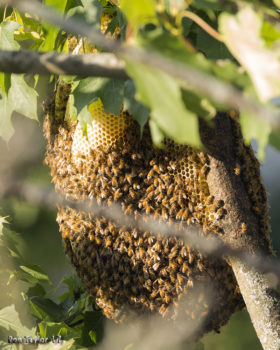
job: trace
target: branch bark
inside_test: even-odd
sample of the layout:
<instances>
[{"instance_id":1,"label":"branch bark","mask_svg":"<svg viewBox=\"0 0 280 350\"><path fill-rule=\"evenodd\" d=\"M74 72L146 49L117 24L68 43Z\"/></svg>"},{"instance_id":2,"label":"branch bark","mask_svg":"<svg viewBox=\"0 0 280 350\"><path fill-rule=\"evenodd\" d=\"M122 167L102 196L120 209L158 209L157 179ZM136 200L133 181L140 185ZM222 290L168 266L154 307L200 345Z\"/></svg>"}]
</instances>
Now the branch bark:
<instances>
[{"instance_id":1,"label":"branch bark","mask_svg":"<svg viewBox=\"0 0 280 350\"><path fill-rule=\"evenodd\" d=\"M240 158L236 152L236 140L233 129L233 124L229 117L225 114L221 114L216 117L215 124L215 128L211 129L202 122L202 137L208 152L210 159L210 171L208 175L207 180L210 192L217 200L221 199L224 200L227 213L222 221L221 226L224 232L222 239L233 247L247 249L253 257L260 253L264 255L272 255L269 239L261 228L259 216L252 209L253 206L251 196L241 175L235 173L236 164L242 164ZM256 270L251 266L231 256L229 260L234 272L253 324L264 349L267 350L273 350L280 349L280 297L279 293L271 288L271 282L266 275ZM244 234L240 234L241 230L242 224L246 225L248 231ZM266 215L265 211L260 215Z\"/></svg>"},{"instance_id":2,"label":"branch bark","mask_svg":"<svg viewBox=\"0 0 280 350\"><path fill-rule=\"evenodd\" d=\"M23 73L32 74L49 75L53 74L60 75L78 75L83 77L91 76L104 77L108 77L116 79L127 79L129 78L124 69L124 62L118 59L115 55L108 53L76 55L68 54L59 54L54 52L42 53L44 52L26 51L14 51L0 50L0 71L7 73L14 73L19 74Z\"/></svg>"}]
</instances>

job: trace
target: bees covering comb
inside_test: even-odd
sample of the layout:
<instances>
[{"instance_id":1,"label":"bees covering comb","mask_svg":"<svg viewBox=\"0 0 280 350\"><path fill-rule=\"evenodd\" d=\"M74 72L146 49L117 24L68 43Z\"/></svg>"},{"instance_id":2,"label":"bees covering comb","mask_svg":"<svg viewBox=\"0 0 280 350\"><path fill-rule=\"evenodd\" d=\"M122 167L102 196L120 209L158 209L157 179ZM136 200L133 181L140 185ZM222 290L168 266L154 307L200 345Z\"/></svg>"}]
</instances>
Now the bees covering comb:
<instances>
[{"instance_id":1,"label":"bees covering comb","mask_svg":"<svg viewBox=\"0 0 280 350\"><path fill-rule=\"evenodd\" d=\"M47 108L44 127L48 142L45 162L49 165L56 190L70 200L81 201L85 199L96 198L100 206L105 208L115 203L119 204L123 213L145 218L147 215L170 225L176 224L183 228L192 225L200 229L200 234L206 237L212 232L223 235L219 222L226 214L222 200L218 201L210 195L207 183L207 175L209 167L207 153L197 152L187 145L179 145L170 140L165 140L165 148L157 149L152 143L149 129L147 125L141 138L139 125L129 114L121 110L120 117L106 113L100 100L93 103L89 109L93 121L88 127L88 138L84 136L78 122L65 117L63 121L56 116L57 107L54 98ZM141 315L159 314L167 319L176 320L182 313L191 326L201 322L201 326L196 333L196 337L210 330L217 330L226 323L233 312L242 309L244 305L231 268L224 260L204 257L198 252L176 237L167 237L131 227L123 226L121 219L113 222L105 217L94 217L88 213L67 207L60 207L57 218L66 252L89 293L94 296L97 304L103 311L106 316L117 321L122 321L136 314Z\"/></svg>"}]
</instances>

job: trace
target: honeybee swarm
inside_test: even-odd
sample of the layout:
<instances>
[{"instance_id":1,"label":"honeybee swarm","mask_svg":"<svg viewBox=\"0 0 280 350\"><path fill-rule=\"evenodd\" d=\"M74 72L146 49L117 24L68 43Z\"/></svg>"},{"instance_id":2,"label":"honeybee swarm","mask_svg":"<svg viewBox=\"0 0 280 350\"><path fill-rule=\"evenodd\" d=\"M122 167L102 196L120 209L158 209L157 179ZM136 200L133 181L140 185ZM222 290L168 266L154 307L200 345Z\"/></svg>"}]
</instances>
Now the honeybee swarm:
<instances>
[{"instance_id":1,"label":"honeybee swarm","mask_svg":"<svg viewBox=\"0 0 280 350\"><path fill-rule=\"evenodd\" d=\"M121 111L120 117L105 113L101 100L93 103L89 108L92 118L92 124L88 126L88 138L84 136L78 123L65 118L62 122L56 116L57 107L54 100L47 106L44 130L48 142L45 162L49 165L56 191L65 195L67 199L78 201L85 199L96 198L99 204L105 207L118 202L124 213L137 217L149 215L163 222L180 224L182 228L192 225L200 227L200 234L207 236L209 231L223 234L218 222L226 213L223 201L217 201L209 192L207 183L208 159L206 154L196 152L191 147L176 144L166 139L164 149L158 149L153 146L148 126L140 137L140 127L127 112ZM217 330L226 323L233 312L242 309L243 302L230 266L224 260L206 258L179 239L140 231L132 227L123 227L121 222L112 222L104 217L98 217L67 207L60 207L57 218L66 252L89 293L95 297L96 302L106 316L117 321L123 320L136 313L141 314L159 313L165 318L175 320L179 312L183 312L187 322L196 323L203 319L203 327L197 332L201 334L211 330ZM211 304L208 297L209 288L211 289Z\"/></svg>"}]
</instances>

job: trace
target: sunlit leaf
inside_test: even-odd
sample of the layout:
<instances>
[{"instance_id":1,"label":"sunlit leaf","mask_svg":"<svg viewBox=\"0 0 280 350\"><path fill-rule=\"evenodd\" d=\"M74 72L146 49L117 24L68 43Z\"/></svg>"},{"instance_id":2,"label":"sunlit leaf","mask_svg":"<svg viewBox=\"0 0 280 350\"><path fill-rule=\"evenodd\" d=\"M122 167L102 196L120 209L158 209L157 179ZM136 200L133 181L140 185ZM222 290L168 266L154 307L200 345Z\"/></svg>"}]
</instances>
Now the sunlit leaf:
<instances>
[{"instance_id":1,"label":"sunlit leaf","mask_svg":"<svg viewBox=\"0 0 280 350\"><path fill-rule=\"evenodd\" d=\"M25 81L23 75L15 75L13 74L11 78L11 87L9 91L9 100L12 106L13 111L15 111L31 119L37 120L37 95L34 89L29 86Z\"/></svg>"},{"instance_id":2,"label":"sunlit leaf","mask_svg":"<svg viewBox=\"0 0 280 350\"><path fill-rule=\"evenodd\" d=\"M35 328L30 329L24 326L21 321L18 313L15 308L15 305L10 305L0 310L0 326L9 331L13 331L15 332L17 336L21 337L28 336L35 336Z\"/></svg>"},{"instance_id":3,"label":"sunlit leaf","mask_svg":"<svg viewBox=\"0 0 280 350\"><path fill-rule=\"evenodd\" d=\"M155 8L155 4L156 4L155 0L137 0L133 1L127 0L120 0L120 8L122 9L126 16L132 27L137 27L142 24L149 21L153 21L156 19Z\"/></svg>"},{"instance_id":4,"label":"sunlit leaf","mask_svg":"<svg viewBox=\"0 0 280 350\"><path fill-rule=\"evenodd\" d=\"M138 99L151 109L151 119L156 123L165 134L167 136L173 139L177 142L191 145L198 148L201 146L198 125L198 120L195 114L186 109L182 97L179 83L172 77L156 69L151 68L142 64L132 62L127 60L126 65L129 75L133 78L137 88L137 93L136 98Z\"/></svg>"},{"instance_id":5,"label":"sunlit leaf","mask_svg":"<svg viewBox=\"0 0 280 350\"><path fill-rule=\"evenodd\" d=\"M264 159L265 152L265 148L268 142L270 133L272 128L266 122L246 111L241 111L240 116L240 122L244 138L246 143L250 143L252 139L256 139L258 142L258 156L260 160Z\"/></svg>"},{"instance_id":6,"label":"sunlit leaf","mask_svg":"<svg viewBox=\"0 0 280 350\"><path fill-rule=\"evenodd\" d=\"M20 267L23 271L27 273L36 279L37 281L46 282L50 284L52 284L51 283L48 276L46 274L40 267L41 266L35 265L31 265L27 266L20 266Z\"/></svg>"},{"instance_id":7,"label":"sunlit leaf","mask_svg":"<svg viewBox=\"0 0 280 350\"><path fill-rule=\"evenodd\" d=\"M7 50L16 50L20 48L19 44L15 41L14 36L14 31L18 29L20 26L20 24L12 21L8 21L6 22L2 22L0 25L0 49Z\"/></svg>"},{"instance_id":8,"label":"sunlit leaf","mask_svg":"<svg viewBox=\"0 0 280 350\"><path fill-rule=\"evenodd\" d=\"M235 16L223 13L220 18L220 29L223 34L224 39L230 51L239 61L243 65L250 75L259 96L262 101L266 101L280 94L280 62L277 54L265 46L265 42L261 37L261 26L262 24L260 16L250 7L246 7L239 11L239 13Z\"/></svg>"}]
</instances>

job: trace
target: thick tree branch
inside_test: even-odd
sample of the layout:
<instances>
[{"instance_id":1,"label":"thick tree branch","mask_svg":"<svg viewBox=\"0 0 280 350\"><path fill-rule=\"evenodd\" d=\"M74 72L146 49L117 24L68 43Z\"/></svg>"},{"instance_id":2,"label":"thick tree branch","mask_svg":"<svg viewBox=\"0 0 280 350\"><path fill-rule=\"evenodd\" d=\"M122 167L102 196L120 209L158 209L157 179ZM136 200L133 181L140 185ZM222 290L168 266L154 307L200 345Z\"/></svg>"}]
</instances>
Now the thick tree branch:
<instances>
[{"instance_id":1,"label":"thick tree branch","mask_svg":"<svg viewBox=\"0 0 280 350\"><path fill-rule=\"evenodd\" d=\"M252 257L259 255L261 251L263 256L271 254L270 243L261 228L258 215L252 209L252 203L251 198L241 175L235 173L236 164L242 164L241 160L236 152L236 143L234 125L228 116L224 114L219 114L215 120L215 128L211 129L206 125L202 125L202 133L204 141L210 160L210 171L207 177L207 180L210 192L217 200L223 199L227 213L220 224L224 231L223 240L232 246L241 249L243 248L249 250ZM233 270L252 321L258 336L265 350L280 350L280 296L278 292L272 289L267 278L259 269L255 270L252 265L231 256L229 260L232 266ZM242 234L240 229L242 224L246 224L247 232ZM259 214L266 215L265 211ZM254 172L249 176L255 176Z\"/></svg>"},{"instance_id":2,"label":"thick tree branch","mask_svg":"<svg viewBox=\"0 0 280 350\"><path fill-rule=\"evenodd\" d=\"M238 110L242 109L250 112L262 120L265 120L271 127L274 131L280 131L280 115L278 111L270 107L266 107L261 104L244 97L242 93L229 84L208 74L199 71L187 64L172 60L157 53L141 49L122 46L119 42L107 38L97 31L93 30L91 26L84 23L78 20L71 19L65 19L49 8L37 2L29 0L0 0L0 4L15 6L20 10L36 15L45 20L58 26L67 32L73 34L88 38L103 50L111 52L122 58L149 65L165 72L180 80L183 86L190 87L209 98L216 103Z\"/></svg>"},{"instance_id":3,"label":"thick tree branch","mask_svg":"<svg viewBox=\"0 0 280 350\"><path fill-rule=\"evenodd\" d=\"M124 69L125 64L114 55L109 53L76 55L68 54L60 54L53 52L43 53L45 52L25 51L12 51L0 50L0 71L7 73L14 73L19 74L23 73L32 74L49 75L53 74L60 75L77 75L86 77L89 76L108 77L116 79L129 79Z\"/></svg>"}]
</instances>

